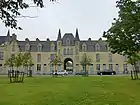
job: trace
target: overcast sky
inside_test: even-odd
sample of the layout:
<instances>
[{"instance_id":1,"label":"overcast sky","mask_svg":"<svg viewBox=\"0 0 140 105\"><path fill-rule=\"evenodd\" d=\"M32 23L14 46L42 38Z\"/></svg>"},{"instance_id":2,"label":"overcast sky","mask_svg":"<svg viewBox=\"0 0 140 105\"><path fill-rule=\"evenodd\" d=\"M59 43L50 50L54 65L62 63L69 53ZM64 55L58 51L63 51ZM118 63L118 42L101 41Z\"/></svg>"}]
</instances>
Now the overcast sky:
<instances>
[{"instance_id":1,"label":"overcast sky","mask_svg":"<svg viewBox=\"0 0 140 105\"><path fill-rule=\"evenodd\" d=\"M51 0L44 0L45 8L42 9L38 8L31 8L27 10L24 10L23 13L24 15L33 16L37 16L37 18L25 18L19 19L18 24L24 29L21 31L11 30L11 31L16 33L19 40L23 40L27 37L31 40L36 40L34 39L39 38L41 40L45 40L50 37L50 40L56 40L58 33L59 27L61 30L62 36L66 33L72 33L75 35L76 28L80 29L79 30L80 39L85 40L89 38L89 37L93 39L99 39L102 35L103 31L107 30L110 27L114 17L117 17L117 15L116 0L61 0L57 3L52 3L48 2ZM7 32L8 28L5 28L3 23L1 21L0 23L0 35L5 35Z\"/></svg>"}]
</instances>

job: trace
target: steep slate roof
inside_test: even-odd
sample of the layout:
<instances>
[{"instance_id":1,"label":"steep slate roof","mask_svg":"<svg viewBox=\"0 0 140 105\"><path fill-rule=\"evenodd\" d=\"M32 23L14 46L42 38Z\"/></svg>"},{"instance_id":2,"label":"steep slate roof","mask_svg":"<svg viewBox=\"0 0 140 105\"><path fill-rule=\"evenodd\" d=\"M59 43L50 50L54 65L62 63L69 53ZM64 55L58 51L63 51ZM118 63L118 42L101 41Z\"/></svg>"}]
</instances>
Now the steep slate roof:
<instances>
[{"instance_id":1,"label":"steep slate roof","mask_svg":"<svg viewBox=\"0 0 140 105\"><path fill-rule=\"evenodd\" d=\"M100 52L106 52L107 50L107 43L106 41L101 39L101 38L98 40L91 40L91 38L90 38L87 40L80 40L79 38L78 29L76 29L76 34L74 38L74 35L71 33L65 33L63 37L61 38L61 33L59 28L59 30L58 37L56 41L50 41L47 37L47 40L45 41L41 41L37 38L35 41L31 41L27 38L26 37L25 41L18 41L19 46L20 50L21 51L25 51L25 47L26 43L29 43L31 52L37 52L37 45L40 43L42 46L42 52L50 52L51 50L51 44L54 43L55 47L55 51L57 51L57 40L61 41L60 40L60 38L62 42L62 46L63 44L65 47L66 43L66 40L69 39L70 41L70 45L73 45L71 46L75 45L75 41L79 41L80 43L80 47L79 45L80 52L82 49L82 45L85 44L87 48L87 52L94 52L95 50L96 43L97 44L101 45L100 46ZM10 39L8 38L12 39L12 36L10 36L10 32L8 30L7 36L0 36L0 44L4 43L6 41Z\"/></svg>"},{"instance_id":2,"label":"steep slate roof","mask_svg":"<svg viewBox=\"0 0 140 105\"><path fill-rule=\"evenodd\" d=\"M59 28L59 30L57 40L57 41L61 41L61 32Z\"/></svg>"},{"instance_id":3,"label":"steep slate roof","mask_svg":"<svg viewBox=\"0 0 140 105\"><path fill-rule=\"evenodd\" d=\"M99 43L99 40L82 40L81 39L80 44L79 48L80 46L80 51L82 50L82 46L84 43L87 47L87 52L95 52L95 45L98 43L100 46L100 52L106 52L107 50L107 42L105 40L101 40ZM57 41L39 41L39 42L42 46L42 52L50 52L51 50L51 43L54 43L55 47L55 52L57 49ZM62 41L65 41L68 37L71 41L71 45L74 45L74 37L71 33L67 33L63 36ZM31 51L33 52L37 52L37 41L29 41ZM25 41L19 41L19 46L22 52L23 50L24 52L26 43ZM63 45L65 45L64 43Z\"/></svg>"},{"instance_id":4,"label":"steep slate roof","mask_svg":"<svg viewBox=\"0 0 140 105\"><path fill-rule=\"evenodd\" d=\"M55 47L55 52L56 50L56 41L48 41L50 42L44 41L39 41L39 42L42 46L42 52L50 52L50 48L52 47L50 47L52 42L54 43ZM37 52L37 45L38 45L37 41L29 41L30 49L32 52ZM25 41L18 41L19 45L21 51L25 51L25 47L26 43Z\"/></svg>"},{"instance_id":5,"label":"steep slate roof","mask_svg":"<svg viewBox=\"0 0 140 105\"><path fill-rule=\"evenodd\" d=\"M0 44L2 44L6 42L7 40L7 36L0 36Z\"/></svg>"}]
</instances>

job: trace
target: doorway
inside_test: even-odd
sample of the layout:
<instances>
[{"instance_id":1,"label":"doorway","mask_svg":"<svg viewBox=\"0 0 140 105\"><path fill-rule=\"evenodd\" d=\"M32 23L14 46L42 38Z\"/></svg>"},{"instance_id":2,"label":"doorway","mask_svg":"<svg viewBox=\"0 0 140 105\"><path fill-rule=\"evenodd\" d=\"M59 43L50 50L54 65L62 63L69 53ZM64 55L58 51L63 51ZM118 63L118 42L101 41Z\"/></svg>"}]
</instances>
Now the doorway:
<instances>
[{"instance_id":1,"label":"doorway","mask_svg":"<svg viewBox=\"0 0 140 105\"><path fill-rule=\"evenodd\" d=\"M68 74L73 73L73 60L70 58L66 58L64 61L64 70L66 70L68 72L70 73Z\"/></svg>"}]
</instances>

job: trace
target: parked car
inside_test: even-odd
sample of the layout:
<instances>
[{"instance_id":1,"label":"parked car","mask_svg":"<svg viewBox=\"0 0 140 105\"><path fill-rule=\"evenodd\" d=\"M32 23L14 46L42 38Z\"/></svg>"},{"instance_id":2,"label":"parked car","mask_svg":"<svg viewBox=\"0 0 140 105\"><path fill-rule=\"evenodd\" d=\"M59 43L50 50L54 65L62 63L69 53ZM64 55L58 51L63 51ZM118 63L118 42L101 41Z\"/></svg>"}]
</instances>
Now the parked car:
<instances>
[{"instance_id":1,"label":"parked car","mask_svg":"<svg viewBox=\"0 0 140 105\"><path fill-rule=\"evenodd\" d=\"M53 72L53 75L57 74L58 75L68 75L68 72L66 70L62 70L62 71Z\"/></svg>"},{"instance_id":2,"label":"parked car","mask_svg":"<svg viewBox=\"0 0 140 105\"><path fill-rule=\"evenodd\" d=\"M83 75L88 74L88 72L82 71L80 72L76 72L75 75Z\"/></svg>"},{"instance_id":3,"label":"parked car","mask_svg":"<svg viewBox=\"0 0 140 105\"><path fill-rule=\"evenodd\" d=\"M97 75L116 75L116 72L114 71L101 71L97 72Z\"/></svg>"}]
</instances>

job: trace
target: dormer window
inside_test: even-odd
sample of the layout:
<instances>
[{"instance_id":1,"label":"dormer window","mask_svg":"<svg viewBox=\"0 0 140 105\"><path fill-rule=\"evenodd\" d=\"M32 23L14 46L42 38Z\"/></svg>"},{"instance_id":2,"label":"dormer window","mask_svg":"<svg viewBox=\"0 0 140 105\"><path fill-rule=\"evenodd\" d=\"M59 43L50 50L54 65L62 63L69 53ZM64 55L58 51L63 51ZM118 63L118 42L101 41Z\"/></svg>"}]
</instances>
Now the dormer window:
<instances>
[{"instance_id":1,"label":"dormer window","mask_svg":"<svg viewBox=\"0 0 140 105\"><path fill-rule=\"evenodd\" d=\"M25 51L29 51L30 50L30 46L31 45L27 44L25 46Z\"/></svg>"},{"instance_id":2,"label":"dormer window","mask_svg":"<svg viewBox=\"0 0 140 105\"><path fill-rule=\"evenodd\" d=\"M68 44L70 44L70 40L68 38L66 41L66 44L70 45Z\"/></svg>"},{"instance_id":3,"label":"dormer window","mask_svg":"<svg viewBox=\"0 0 140 105\"><path fill-rule=\"evenodd\" d=\"M100 51L100 45L98 44L95 45L95 50L98 51Z\"/></svg>"},{"instance_id":4,"label":"dormer window","mask_svg":"<svg viewBox=\"0 0 140 105\"><path fill-rule=\"evenodd\" d=\"M41 44L37 46L37 51L40 52L42 51L42 45Z\"/></svg>"},{"instance_id":5,"label":"dormer window","mask_svg":"<svg viewBox=\"0 0 140 105\"><path fill-rule=\"evenodd\" d=\"M85 52L86 52L86 47L85 43L82 47L82 51Z\"/></svg>"}]
</instances>

